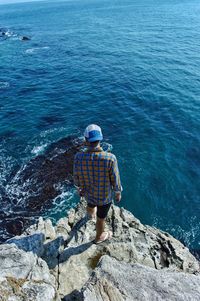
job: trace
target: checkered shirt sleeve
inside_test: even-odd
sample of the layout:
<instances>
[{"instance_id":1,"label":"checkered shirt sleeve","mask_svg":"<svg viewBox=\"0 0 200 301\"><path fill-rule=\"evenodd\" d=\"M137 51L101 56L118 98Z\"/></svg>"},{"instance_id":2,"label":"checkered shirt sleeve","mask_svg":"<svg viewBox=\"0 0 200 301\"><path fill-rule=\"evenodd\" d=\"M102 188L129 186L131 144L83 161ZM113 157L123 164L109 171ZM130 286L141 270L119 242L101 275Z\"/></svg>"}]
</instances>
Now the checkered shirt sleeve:
<instances>
[{"instance_id":1,"label":"checkered shirt sleeve","mask_svg":"<svg viewBox=\"0 0 200 301\"><path fill-rule=\"evenodd\" d=\"M110 180L112 187L112 189L116 192L121 192L122 190L122 188L120 178L118 166L117 160L115 156L113 156L113 160L111 164L110 173Z\"/></svg>"}]
</instances>

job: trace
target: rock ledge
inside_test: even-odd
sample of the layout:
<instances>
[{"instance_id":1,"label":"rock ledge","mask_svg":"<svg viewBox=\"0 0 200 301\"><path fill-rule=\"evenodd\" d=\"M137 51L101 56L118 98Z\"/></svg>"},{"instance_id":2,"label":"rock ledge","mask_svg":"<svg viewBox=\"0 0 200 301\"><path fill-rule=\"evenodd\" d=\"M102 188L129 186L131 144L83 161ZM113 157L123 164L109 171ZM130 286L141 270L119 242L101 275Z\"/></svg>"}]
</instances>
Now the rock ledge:
<instances>
[{"instance_id":1,"label":"rock ledge","mask_svg":"<svg viewBox=\"0 0 200 301\"><path fill-rule=\"evenodd\" d=\"M20 236L16 236L0 246L0 301L44 301L77 300L94 301L171 300L200 300L200 268L199 263L186 247L170 235L155 228L144 225L129 212L122 208L112 206L107 221L107 225L114 233L113 239L98 245L92 243L95 233L95 222L86 218L85 213L85 202L81 201L75 209L71 209L67 217L60 219L54 228L51 221L40 218L38 223L30 227Z\"/></svg>"}]
</instances>

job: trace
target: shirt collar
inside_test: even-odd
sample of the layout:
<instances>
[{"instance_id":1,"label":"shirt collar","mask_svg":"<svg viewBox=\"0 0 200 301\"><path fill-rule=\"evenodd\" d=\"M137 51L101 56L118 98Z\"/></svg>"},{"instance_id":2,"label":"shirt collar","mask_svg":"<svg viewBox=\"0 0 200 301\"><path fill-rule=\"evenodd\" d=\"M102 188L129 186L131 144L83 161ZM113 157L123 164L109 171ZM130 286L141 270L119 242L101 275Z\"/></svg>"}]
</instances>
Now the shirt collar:
<instances>
[{"instance_id":1,"label":"shirt collar","mask_svg":"<svg viewBox=\"0 0 200 301\"><path fill-rule=\"evenodd\" d=\"M88 147L88 151L91 152L101 152L104 150L99 146L97 147Z\"/></svg>"}]
</instances>

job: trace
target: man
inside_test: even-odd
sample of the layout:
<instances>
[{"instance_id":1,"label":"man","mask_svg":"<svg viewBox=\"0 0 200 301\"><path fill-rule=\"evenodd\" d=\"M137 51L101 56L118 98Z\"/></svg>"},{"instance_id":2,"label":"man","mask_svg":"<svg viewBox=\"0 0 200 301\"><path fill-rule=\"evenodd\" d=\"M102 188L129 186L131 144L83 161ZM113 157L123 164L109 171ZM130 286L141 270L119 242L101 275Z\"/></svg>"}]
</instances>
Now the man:
<instances>
[{"instance_id":1,"label":"man","mask_svg":"<svg viewBox=\"0 0 200 301\"><path fill-rule=\"evenodd\" d=\"M117 161L115 155L105 151L100 147L100 143L103 139L101 128L95 124L91 124L85 129L84 136L88 147L86 151L82 152L76 154L74 160L74 183L77 187L80 196L84 196L87 201L87 211L90 217L93 218L97 215L96 228L96 237L94 242L97 244L102 242L112 237L112 231L105 232L105 221L112 202L113 192L115 199L118 203L121 199L121 193L122 189L120 179Z\"/></svg>"}]
</instances>

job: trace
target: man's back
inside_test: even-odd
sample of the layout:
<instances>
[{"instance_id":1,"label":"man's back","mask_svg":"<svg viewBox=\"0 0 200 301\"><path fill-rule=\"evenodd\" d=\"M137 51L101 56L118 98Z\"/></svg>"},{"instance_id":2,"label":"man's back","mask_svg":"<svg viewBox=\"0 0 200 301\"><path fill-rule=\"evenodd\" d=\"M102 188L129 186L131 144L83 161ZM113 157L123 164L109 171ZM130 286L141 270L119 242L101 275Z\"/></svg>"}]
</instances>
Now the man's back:
<instances>
[{"instance_id":1,"label":"man's back","mask_svg":"<svg viewBox=\"0 0 200 301\"><path fill-rule=\"evenodd\" d=\"M112 199L112 191L115 191L115 199L118 203L121 199L121 193L122 189L120 181L118 166L116 157L112 154L107 152L104 152L100 146L100 143L103 139L103 135L100 127L96 124L92 124L87 126L84 132L85 141L88 148L86 152L77 153L74 159L74 183L77 187L79 195L85 197L87 201L87 218L96 218L96 236L94 242L97 244L112 238L112 231L105 231L105 221L111 205Z\"/></svg>"},{"instance_id":2,"label":"man's back","mask_svg":"<svg viewBox=\"0 0 200 301\"><path fill-rule=\"evenodd\" d=\"M90 149L84 152L78 153L76 154L74 162L74 178L75 184L81 188L83 194L90 203L97 205L104 205L110 203L112 200L112 190L117 191L121 191L121 186L118 168L117 161L115 155L104 151L100 148Z\"/></svg>"}]
</instances>

